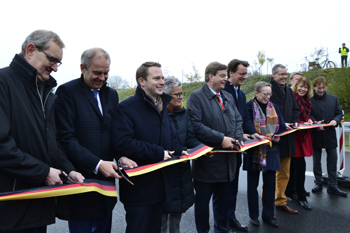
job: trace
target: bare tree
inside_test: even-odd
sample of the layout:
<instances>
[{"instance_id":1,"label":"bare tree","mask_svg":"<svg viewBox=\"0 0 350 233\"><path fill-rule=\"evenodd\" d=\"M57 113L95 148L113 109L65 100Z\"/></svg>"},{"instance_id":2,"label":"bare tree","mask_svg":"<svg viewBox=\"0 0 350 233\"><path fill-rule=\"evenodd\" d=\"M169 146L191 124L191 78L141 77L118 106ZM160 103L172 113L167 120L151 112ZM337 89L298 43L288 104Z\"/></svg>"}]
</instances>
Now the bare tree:
<instances>
[{"instance_id":1,"label":"bare tree","mask_svg":"<svg viewBox=\"0 0 350 233\"><path fill-rule=\"evenodd\" d=\"M119 76L111 76L107 78L109 79L108 80L107 85L112 88L118 90L122 89L126 89L128 86L128 81L124 79L123 79Z\"/></svg>"},{"instance_id":2,"label":"bare tree","mask_svg":"<svg viewBox=\"0 0 350 233\"><path fill-rule=\"evenodd\" d=\"M202 78L194 64L192 64L193 72L194 73L185 74L186 79L190 82L197 82L201 81Z\"/></svg>"}]
</instances>

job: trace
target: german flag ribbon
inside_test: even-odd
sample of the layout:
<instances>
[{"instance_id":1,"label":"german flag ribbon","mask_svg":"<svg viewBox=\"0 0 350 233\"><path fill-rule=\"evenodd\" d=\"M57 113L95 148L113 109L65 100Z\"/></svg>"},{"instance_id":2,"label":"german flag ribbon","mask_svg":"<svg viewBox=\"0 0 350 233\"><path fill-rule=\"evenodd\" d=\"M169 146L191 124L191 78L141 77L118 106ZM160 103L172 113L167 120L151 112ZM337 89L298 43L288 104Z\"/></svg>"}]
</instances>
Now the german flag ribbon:
<instances>
[{"instance_id":1,"label":"german flag ribbon","mask_svg":"<svg viewBox=\"0 0 350 233\"><path fill-rule=\"evenodd\" d=\"M23 190L14 191L12 192L0 193L0 201L2 201L32 199L44 198L62 196L82 193L91 192L97 192L103 195L111 197L118 197L114 181L105 181L90 179L86 179L83 184L67 184L41 187Z\"/></svg>"},{"instance_id":2,"label":"german flag ribbon","mask_svg":"<svg viewBox=\"0 0 350 233\"><path fill-rule=\"evenodd\" d=\"M188 151L189 155L186 155L174 156L170 159L161 161L157 163L141 166L134 168L130 169L126 167L122 168L129 177L131 177L140 175L160 169L164 167L189 160L195 159L205 154L213 149L212 147L207 146L203 144L200 144L200 145Z\"/></svg>"},{"instance_id":3,"label":"german flag ribbon","mask_svg":"<svg viewBox=\"0 0 350 233\"><path fill-rule=\"evenodd\" d=\"M288 134L292 133L299 130L311 129L321 127L321 126L323 127L332 126L332 124L330 123L326 124L311 124L313 125L307 124L299 124L296 128L295 126L292 130L286 131L284 132L279 134L275 134L274 136L279 137L284 136Z\"/></svg>"}]
</instances>

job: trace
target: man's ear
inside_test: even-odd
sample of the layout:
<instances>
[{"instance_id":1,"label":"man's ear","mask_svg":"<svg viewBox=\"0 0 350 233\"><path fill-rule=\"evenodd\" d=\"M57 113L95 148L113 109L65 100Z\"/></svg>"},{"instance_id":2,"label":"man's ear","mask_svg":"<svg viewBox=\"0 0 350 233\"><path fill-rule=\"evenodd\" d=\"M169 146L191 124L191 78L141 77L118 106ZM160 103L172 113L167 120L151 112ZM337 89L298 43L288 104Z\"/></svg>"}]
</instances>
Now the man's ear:
<instances>
[{"instance_id":1,"label":"man's ear","mask_svg":"<svg viewBox=\"0 0 350 233\"><path fill-rule=\"evenodd\" d=\"M141 87L144 87L145 85L145 79L142 77L141 76L138 80L139 83Z\"/></svg>"},{"instance_id":2,"label":"man's ear","mask_svg":"<svg viewBox=\"0 0 350 233\"><path fill-rule=\"evenodd\" d=\"M84 65L82 64L80 64L81 73L84 75L86 71Z\"/></svg>"},{"instance_id":3,"label":"man's ear","mask_svg":"<svg viewBox=\"0 0 350 233\"><path fill-rule=\"evenodd\" d=\"M31 43L27 45L26 52L25 56L30 60L35 55L36 49L35 45L32 43Z\"/></svg>"}]
</instances>

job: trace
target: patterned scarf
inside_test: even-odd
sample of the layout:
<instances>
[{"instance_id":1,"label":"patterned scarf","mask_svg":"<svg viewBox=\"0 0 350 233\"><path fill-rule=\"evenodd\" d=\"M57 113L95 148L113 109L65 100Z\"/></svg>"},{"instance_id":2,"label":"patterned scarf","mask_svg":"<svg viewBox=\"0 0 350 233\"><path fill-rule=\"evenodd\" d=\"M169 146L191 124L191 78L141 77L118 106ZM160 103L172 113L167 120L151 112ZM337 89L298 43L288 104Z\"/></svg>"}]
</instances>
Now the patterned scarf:
<instances>
[{"instance_id":1,"label":"patterned scarf","mask_svg":"<svg viewBox=\"0 0 350 233\"><path fill-rule=\"evenodd\" d=\"M278 118L277 114L275 110L272 102L268 102L266 106L266 117L264 113L255 97L253 100L253 118L254 126L257 132L258 133L269 138L278 132L279 127ZM267 146L265 145L261 145L254 150L253 157L253 168L262 171L264 171L267 164L266 162Z\"/></svg>"},{"instance_id":2,"label":"patterned scarf","mask_svg":"<svg viewBox=\"0 0 350 233\"><path fill-rule=\"evenodd\" d=\"M310 119L311 109L311 103L309 99L305 96L303 97L296 93L295 96L296 100L300 110L300 117L299 117L302 121L306 122ZM303 133L302 138L304 143L306 140L308 131L307 133L306 129Z\"/></svg>"},{"instance_id":3,"label":"patterned scarf","mask_svg":"<svg viewBox=\"0 0 350 233\"><path fill-rule=\"evenodd\" d=\"M146 92L145 92L148 98L152 101L159 112L160 113L162 112L163 108L163 102L161 96L156 97L156 99L151 98L151 96Z\"/></svg>"}]
</instances>

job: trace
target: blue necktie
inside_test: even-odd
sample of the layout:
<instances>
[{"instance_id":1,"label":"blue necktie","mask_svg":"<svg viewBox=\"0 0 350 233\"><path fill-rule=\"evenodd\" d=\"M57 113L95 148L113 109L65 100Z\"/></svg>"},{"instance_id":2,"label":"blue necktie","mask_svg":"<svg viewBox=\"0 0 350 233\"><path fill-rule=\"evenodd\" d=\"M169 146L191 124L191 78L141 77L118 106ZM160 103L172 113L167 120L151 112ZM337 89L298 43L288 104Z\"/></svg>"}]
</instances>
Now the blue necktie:
<instances>
[{"instance_id":1,"label":"blue necktie","mask_svg":"<svg viewBox=\"0 0 350 233\"><path fill-rule=\"evenodd\" d=\"M97 97L98 91L99 90L94 90L92 91L94 95L94 96L98 103Z\"/></svg>"}]
</instances>

